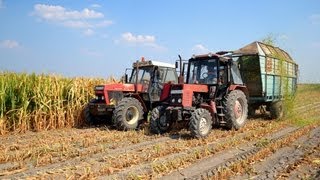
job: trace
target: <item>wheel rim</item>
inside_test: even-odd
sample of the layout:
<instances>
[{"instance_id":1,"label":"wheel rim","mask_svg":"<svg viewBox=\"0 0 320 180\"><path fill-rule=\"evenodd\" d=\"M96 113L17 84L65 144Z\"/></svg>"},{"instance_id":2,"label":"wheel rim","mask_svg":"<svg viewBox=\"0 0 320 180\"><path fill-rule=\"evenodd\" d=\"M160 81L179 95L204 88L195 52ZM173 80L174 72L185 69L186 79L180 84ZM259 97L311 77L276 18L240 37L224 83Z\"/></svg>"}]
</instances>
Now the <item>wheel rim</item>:
<instances>
[{"instance_id":1,"label":"wheel rim","mask_svg":"<svg viewBox=\"0 0 320 180\"><path fill-rule=\"evenodd\" d=\"M202 117L200 120L199 125L199 130L202 135L207 134L209 130L208 122L206 118Z\"/></svg>"},{"instance_id":2,"label":"wheel rim","mask_svg":"<svg viewBox=\"0 0 320 180\"><path fill-rule=\"evenodd\" d=\"M238 100L235 101L234 109L234 113L236 118L236 122L239 124L242 124L244 122L243 113L244 109L243 111L243 106L242 106L240 101Z\"/></svg>"},{"instance_id":3,"label":"wheel rim","mask_svg":"<svg viewBox=\"0 0 320 180\"><path fill-rule=\"evenodd\" d=\"M126 115L125 115L127 123L129 124L133 124L137 122L139 117L139 113L138 109L134 106L132 106L128 108L126 112Z\"/></svg>"}]
</instances>

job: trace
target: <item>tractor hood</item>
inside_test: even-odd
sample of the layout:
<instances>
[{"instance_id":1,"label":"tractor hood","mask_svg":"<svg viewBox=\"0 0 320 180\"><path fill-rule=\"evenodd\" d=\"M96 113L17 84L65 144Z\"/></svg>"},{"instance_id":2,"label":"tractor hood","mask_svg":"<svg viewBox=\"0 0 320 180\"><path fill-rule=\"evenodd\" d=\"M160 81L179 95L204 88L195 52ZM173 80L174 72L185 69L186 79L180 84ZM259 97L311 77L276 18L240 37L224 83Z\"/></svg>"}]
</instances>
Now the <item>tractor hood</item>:
<instances>
[{"instance_id":1,"label":"tractor hood","mask_svg":"<svg viewBox=\"0 0 320 180\"><path fill-rule=\"evenodd\" d=\"M118 83L120 84L110 84L104 85L104 91L114 91L131 92L135 92L136 88L135 90L135 84L122 84ZM141 84L137 84L137 89L140 93L143 89Z\"/></svg>"},{"instance_id":2,"label":"tractor hood","mask_svg":"<svg viewBox=\"0 0 320 180\"><path fill-rule=\"evenodd\" d=\"M108 105L115 105L119 102L118 101L122 99L124 95L124 93L132 93L136 92L136 88L138 92L143 92L145 91L145 87L141 84L136 84L138 85L132 84L123 84L117 83L115 84L111 84L101 85L95 86L95 94L99 100L100 99L103 100Z\"/></svg>"}]
</instances>

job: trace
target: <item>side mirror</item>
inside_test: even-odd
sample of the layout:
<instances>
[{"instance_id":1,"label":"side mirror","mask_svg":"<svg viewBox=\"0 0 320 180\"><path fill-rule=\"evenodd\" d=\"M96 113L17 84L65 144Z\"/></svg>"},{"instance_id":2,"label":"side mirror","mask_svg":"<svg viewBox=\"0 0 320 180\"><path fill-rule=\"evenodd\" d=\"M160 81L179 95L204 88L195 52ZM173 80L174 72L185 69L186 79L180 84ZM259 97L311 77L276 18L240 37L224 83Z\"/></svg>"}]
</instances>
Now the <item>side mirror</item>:
<instances>
[{"instance_id":1,"label":"side mirror","mask_svg":"<svg viewBox=\"0 0 320 180\"><path fill-rule=\"evenodd\" d=\"M175 63L175 68L178 68L179 64L177 60Z\"/></svg>"}]
</instances>

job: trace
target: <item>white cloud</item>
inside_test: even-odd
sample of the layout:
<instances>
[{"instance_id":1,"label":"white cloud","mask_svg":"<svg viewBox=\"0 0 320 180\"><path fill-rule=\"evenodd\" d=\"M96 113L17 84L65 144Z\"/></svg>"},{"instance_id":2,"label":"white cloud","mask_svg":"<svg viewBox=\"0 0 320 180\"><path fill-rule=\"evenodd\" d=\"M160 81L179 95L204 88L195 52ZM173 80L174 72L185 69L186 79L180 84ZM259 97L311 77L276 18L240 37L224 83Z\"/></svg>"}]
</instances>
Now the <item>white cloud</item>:
<instances>
[{"instance_id":1,"label":"white cloud","mask_svg":"<svg viewBox=\"0 0 320 180\"><path fill-rule=\"evenodd\" d=\"M91 36L95 33L92 29L88 29L83 32L85 36Z\"/></svg>"},{"instance_id":2,"label":"white cloud","mask_svg":"<svg viewBox=\"0 0 320 180\"><path fill-rule=\"evenodd\" d=\"M93 4L91 5L90 6L90 7L95 8L101 8L102 6L98 4Z\"/></svg>"},{"instance_id":3,"label":"white cloud","mask_svg":"<svg viewBox=\"0 0 320 180\"><path fill-rule=\"evenodd\" d=\"M310 16L309 17L309 18L312 24L316 25L320 24L320 14L314 14Z\"/></svg>"},{"instance_id":4,"label":"white cloud","mask_svg":"<svg viewBox=\"0 0 320 180\"><path fill-rule=\"evenodd\" d=\"M8 48L11 49L16 48L20 46L18 42L14 40L4 40L0 42L0 47L4 48Z\"/></svg>"},{"instance_id":5,"label":"white cloud","mask_svg":"<svg viewBox=\"0 0 320 180\"><path fill-rule=\"evenodd\" d=\"M61 6L49 5L41 4L38 4L34 5L34 11L35 15L45 20L52 21L57 21L75 19L90 19L103 18L104 16L104 14L86 8L81 11L69 10Z\"/></svg>"},{"instance_id":6,"label":"white cloud","mask_svg":"<svg viewBox=\"0 0 320 180\"><path fill-rule=\"evenodd\" d=\"M157 44L155 36L151 35L135 35L130 32L126 32L121 35L121 40L116 40L115 43L118 44L121 42L123 42L130 45L139 46L144 46L152 48L158 50L166 50L166 48Z\"/></svg>"},{"instance_id":7,"label":"white cloud","mask_svg":"<svg viewBox=\"0 0 320 180\"><path fill-rule=\"evenodd\" d=\"M122 40L123 40L130 43L154 43L155 41L155 37L150 35L136 35L136 36L129 32L127 32L122 34Z\"/></svg>"},{"instance_id":8,"label":"white cloud","mask_svg":"<svg viewBox=\"0 0 320 180\"><path fill-rule=\"evenodd\" d=\"M192 51L192 52L197 54L208 53L210 52L209 49L204 46L205 45L199 44L197 44L193 46Z\"/></svg>"},{"instance_id":9,"label":"white cloud","mask_svg":"<svg viewBox=\"0 0 320 180\"><path fill-rule=\"evenodd\" d=\"M34 10L32 14L34 16L38 18L38 20L60 25L65 27L72 28L82 29L85 35L92 35L93 33L93 29L96 28L101 28L109 26L113 24L113 22L104 18L104 14L100 12L86 8L80 11L67 9L64 7L57 5L35 4L34 6Z\"/></svg>"}]
</instances>

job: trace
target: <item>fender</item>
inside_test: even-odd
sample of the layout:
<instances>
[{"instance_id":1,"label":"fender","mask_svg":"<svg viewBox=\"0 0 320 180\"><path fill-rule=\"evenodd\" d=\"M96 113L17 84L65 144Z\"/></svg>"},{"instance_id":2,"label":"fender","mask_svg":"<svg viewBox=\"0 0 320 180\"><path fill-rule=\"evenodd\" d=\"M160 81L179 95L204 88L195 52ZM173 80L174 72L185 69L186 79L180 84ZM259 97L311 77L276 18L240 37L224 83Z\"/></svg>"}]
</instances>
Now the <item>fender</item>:
<instances>
[{"instance_id":1,"label":"fender","mask_svg":"<svg viewBox=\"0 0 320 180\"><path fill-rule=\"evenodd\" d=\"M143 108L144 113L145 112L149 111L148 110L143 100L140 96L139 94L133 93L128 96L130 96L136 98L141 104Z\"/></svg>"},{"instance_id":2,"label":"fender","mask_svg":"<svg viewBox=\"0 0 320 180\"><path fill-rule=\"evenodd\" d=\"M240 90L243 91L247 98L249 97L249 93L247 87L243 85L230 85L228 89L230 91L236 90Z\"/></svg>"},{"instance_id":3,"label":"fender","mask_svg":"<svg viewBox=\"0 0 320 180\"><path fill-rule=\"evenodd\" d=\"M215 102L211 100L210 103L210 105L206 103L202 103L200 106L200 107L205 109L209 111L212 115L213 118L213 114L216 114L217 113L216 106Z\"/></svg>"},{"instance_id":4,"label":"fender","mask_svg":"<svg viewBox=\"0 0 320 180\"><path fill-rule=\"evenodd\" d=\"M161 93L160 100L161 101L163 101L167 99L168 98L169 98L171 86L171 83L167 83L165 84L164 85Z\"/></svg>"}]
</instances>

